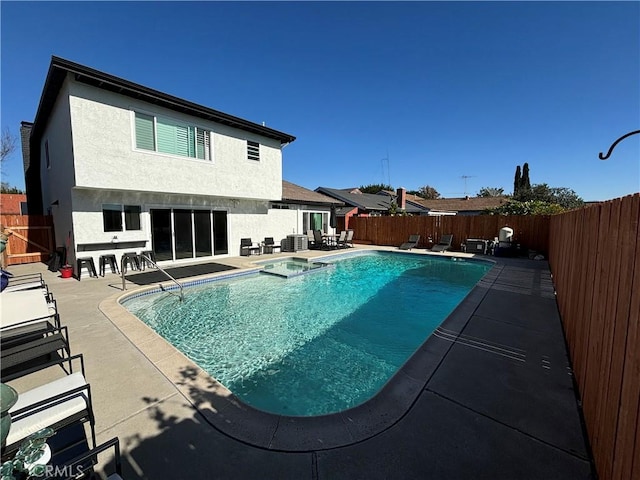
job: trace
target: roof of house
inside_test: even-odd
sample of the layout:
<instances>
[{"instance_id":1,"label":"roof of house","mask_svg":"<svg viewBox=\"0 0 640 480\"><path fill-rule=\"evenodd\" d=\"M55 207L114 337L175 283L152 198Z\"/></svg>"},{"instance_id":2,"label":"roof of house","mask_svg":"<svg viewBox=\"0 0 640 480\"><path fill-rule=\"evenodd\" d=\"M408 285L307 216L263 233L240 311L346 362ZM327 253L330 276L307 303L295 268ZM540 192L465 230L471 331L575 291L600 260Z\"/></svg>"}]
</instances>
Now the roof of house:
<instances>
[{"instance_id":1,"label":"roof of house","mask_svg":"<svg viewBox=\"0 0 640 480\"><path fill-rule=\"evenodd\" d=\"M339 206L343 205L343 202L318 192L311 190L305 188L284 180L282 182L282 200L288 202L320 205L331 204L329 205Z\"/></svg>"},{"instance_id":2,"label":"roof of house","mask_svg":"<svg viewBox=\"0 0 640 480\"><path fill-rule=\"evenodd\" d=\"M55 103L59 91L68 73L73 74L75 80L92 86L144 101L176 111L257 134L280 141L281 145L293 142L296 138L291 135L185 100L76 63L53 55L34 122L33 135L40 136Z\"/></svg>"},{"instance_id":3,"label":"roof of house","mask_svg":"<svg viewBox=\"0 0 640 480\"><path fill-rule=\"evenodd\" d=\"M508 200L504 197L471 197L434 199L428 200L417 197L414 201L431 210L442 211L455 211L459 212L470 211L481 211L490 208L494 208L503 204Z\"/></svg>"},{"instance_id":4,"label":"roof of house","mask_svg":"<svg viewBox=\"0 0 640 480\"><path fill-rule=\"evenodd\" d=\"M388 193L379 194L357 193L350 193L353 189L336 189L324 187L318 187L316 191L337 199L347 204L369 212L387 212L396 197ZM409 213L418 213L426 211L425 208L412 202L407 201L405 210Z\"/></svg>"}]
</instances>

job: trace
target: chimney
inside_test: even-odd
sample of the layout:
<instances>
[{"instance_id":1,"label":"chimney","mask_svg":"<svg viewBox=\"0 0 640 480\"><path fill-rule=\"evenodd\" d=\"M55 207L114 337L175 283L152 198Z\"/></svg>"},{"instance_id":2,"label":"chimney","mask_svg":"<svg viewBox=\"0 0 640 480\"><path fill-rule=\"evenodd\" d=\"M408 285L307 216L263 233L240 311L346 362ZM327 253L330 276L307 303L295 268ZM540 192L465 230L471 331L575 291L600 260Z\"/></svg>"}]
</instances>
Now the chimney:
<instances>
[{"instance_id":1,"label":"chimney","mask_svg":"<svg viewBox=\"0 0 640 480\"><path fill-rule=\"evenodd\" d=\"M397 191L397 205L399 209L405 210L406 208L406 189L402 187L399 187Z\"/></svg>"}]
</instances>

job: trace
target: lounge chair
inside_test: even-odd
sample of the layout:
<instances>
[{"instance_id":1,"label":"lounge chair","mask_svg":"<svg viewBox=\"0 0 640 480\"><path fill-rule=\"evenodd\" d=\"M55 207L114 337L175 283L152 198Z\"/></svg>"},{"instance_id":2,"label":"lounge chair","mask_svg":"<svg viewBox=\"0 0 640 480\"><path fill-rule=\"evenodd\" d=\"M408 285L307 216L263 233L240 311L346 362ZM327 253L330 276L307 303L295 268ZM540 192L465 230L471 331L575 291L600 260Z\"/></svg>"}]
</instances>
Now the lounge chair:
<instances>
[{"instance_id":1,"label":"lounge chair","mask_svg":"<svg viewBox=\"0 0 640 480\"><path fill-rule=\"evenodd\" d=\"M114 473L108 474L109 469L105 468L101 469L108 475L105 480L122 480L122 463L119 442L119 438L115 437L94 448L87 451L66 462L62 465L57 465L57 470L63 473L56 473L51 477L44 477L43 480L74 480L78 478L77 473L79 470L89 475L89 478L93 478L94 467L98 462L98 455L102 454L112 448L114 449L112 459Z\"/></svg>"},{"instance_id":2,"label":"lounge chair","mask_svg":"<svg viewBox=\"0 0 640 480\"><path fill-rule=\"evenodd\" d=\"M251 238L242 238L240 246L240 256L249 256L254 253L259 254L261 253L261 247L253 242Z\"/></svg>"},{"instance_id":3,"label":"lounge chair","mask_svg":"<svg viewBox=\"0 0 640 480\"><path fill-rule=\"evenodd\" d=\"M19 393L18 400L9 411L12 421L10 430L6 440L6 445L2 452L3 460L12 457L14 452L18 449L22 441L33 433L43 428L48 427L58 430L78 422L82 423L89 422L92 439L92 446L95 446L95 420L93 412L90 387L86 380L82 355L76 355L66 359L53 362L32 369L27 373L32 373L63 362L68 362L70 374L63 377L27 391ZM80 359L81 372L73 372L72 360Z\"/></svg>"},{"instance_id":4,"label":"lounge chair","mask_svg":"<svg viewBox=\"0 0 640 480\"><path fill-rule=\"evenodd\" d=\"M402 250L410 250L415 247L418 243L420 239L420 235L416 234L412 235L411 234L408 240L408 241L400 245L398 248Z\"/></svg>"},{"instance_id":5,"label":"lounge chair","mask_svg":"<svg viewBox=\"0 0 640 480\"><path fill-rule=\"evenodd\" d=\"M20 275L14 275L9 272L2 270L2 273L8 277L8 285L1 291L4 292L19 291L39 288L48 289L40 273Z\"/></svg>"},{"instance_id":6,"label":"lounge chair","mask_svg":"<svg viewBox=\"0 0 640 480\"><path fill-rule=\"evenodd\" d=\"M272 237L265 237L263 244L263 251L265 254L269 254L274 253L274 250L279 250L281 249L281 245L275 245L274 238Z\"/></svg>"},{"instance_id":7,"label":"lounge chair","mask_svg":"<svg viewBox=\"0 0 640 480\"><path fill-rule=\"evenodd\" d=\"M60 321L55 300L52 300L50 295L45 297L42 290L24 290L26 291L6 292L1 293L0 310L0 336L3 343L7 338L37 331L60 327Z\"/></svg>"},{"instance_id":8,"label":"lounge chair","mask_svg":"<svg viewBox=\"0 0 640 480\"><path fill-rule=\"evenodd\" d=\"M440 241L430 249L432 250L430 251L439 252L445 251L450 249L452 244L453 236L452 234L445 234L447 235L442 235Z\"/></svg>"},{"instance_id":9,"label":"lounge chair","mask_svg":"<svg viewBox=\"0 0 640 480\"><path fill-rule=\"evenodd\" d=\"M71 356L68 335L67 326L50 330L28 334L21 337L2 341L0 369L1 381L5 383L29 373L31 369L48 363L54 360L62 360Z\"/></svg>"}]
</instances>

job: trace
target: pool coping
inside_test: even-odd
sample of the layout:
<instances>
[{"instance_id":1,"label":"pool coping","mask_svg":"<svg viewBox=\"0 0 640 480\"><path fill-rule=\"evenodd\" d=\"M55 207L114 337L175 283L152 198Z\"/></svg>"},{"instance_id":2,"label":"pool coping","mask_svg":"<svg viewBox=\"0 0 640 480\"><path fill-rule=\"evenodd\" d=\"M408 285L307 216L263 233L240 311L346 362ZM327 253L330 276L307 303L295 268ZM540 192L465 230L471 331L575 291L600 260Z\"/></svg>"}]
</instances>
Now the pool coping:
<instances>
[{"instance_id":1,"label":"pool coping","mask_svg":"<svg viewBox=\"0 0 640 480\"><path fill-rule=\"evenodd\" d=\"M120 301L159 289L156 285L115 294L100 303L99 309L123 334L175 387L214 428L241 442L267 450L289 452L305 452L332 449L359 443L389 429L408 413L484 298L502 268L495 260L482 256L481 261L494 263L492 267L476 284L454 310L387 382L376 395L362 404L341 412L311 417L293 417L260 411L244 403L219 382L124 307ZM258 272L260 267L248 266L231 272L227 271L191 278L184 284L197 284L213 279L226 278ZM351 252L329 253L313 258L322 262L335 255L359 255L359 251ZM424 255L423 252L396 252L403 255ZM473 256L449 254L449 256L473 259ZM366 252L377 251L368 248Z\"/></svg>"}]
</instances>

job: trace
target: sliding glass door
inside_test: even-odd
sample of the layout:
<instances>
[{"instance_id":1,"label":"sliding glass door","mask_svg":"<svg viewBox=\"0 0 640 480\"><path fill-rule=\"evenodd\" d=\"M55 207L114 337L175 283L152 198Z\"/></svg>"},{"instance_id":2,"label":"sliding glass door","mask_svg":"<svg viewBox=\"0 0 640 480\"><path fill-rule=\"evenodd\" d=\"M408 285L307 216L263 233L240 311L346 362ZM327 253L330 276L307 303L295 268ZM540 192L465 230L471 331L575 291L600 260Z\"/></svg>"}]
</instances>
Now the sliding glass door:
<instances>
[{"instance_id":1,"label":"sliding glass door","mask_svg":"<svg viewBox=\"0 0 640 480\"><path fill-rule=\"evenodd\" d=\"M173 260L172 235L171 210L167 209L153 209L150 211L151 219L152 241L152 247L157 261Z\"/></svg>"},{"instance_id":2,"label":"sliding glass door","mask_svg":"<svg viewBox=\"0 0 640 480\"><path fill-rule=\"evenodd\" d=\"M198 257L212 256L212 235L211 212L207 211L197 210L193 212L194 216L195 248L195 256Z\"/></svg>"},{"instance_id":3,"label":"sliding glass door","mask_svg":"<svg viewBox=\"0 0 640 480\"><path fill-rule=\"evenodd\" d=\"M204 210L178 209L151 209L152 247L158 261L175 260L205 257L228 253L227 242L227 212Z\"/></svg>"},{"instance_id":4,"label":"sliding glass door","mask_svg":"<svg viewBox=\"0 0 640 480\"><path fill-rule=\"evenodd\" d=\"M177 209L173 211L174 219L175 256L176 259L193 258L193 246L192 223L192 210L181 210Z\"/></svg>"}]
</instances>

